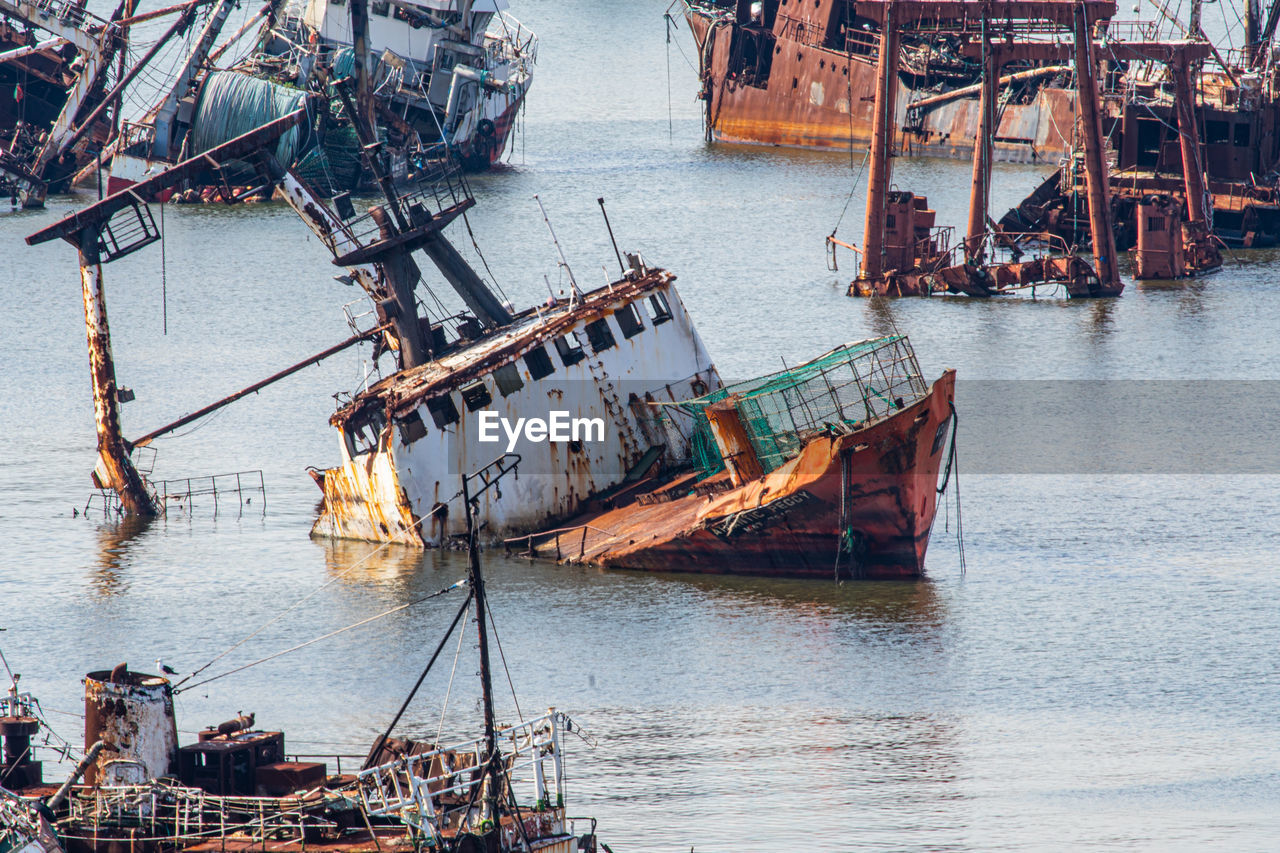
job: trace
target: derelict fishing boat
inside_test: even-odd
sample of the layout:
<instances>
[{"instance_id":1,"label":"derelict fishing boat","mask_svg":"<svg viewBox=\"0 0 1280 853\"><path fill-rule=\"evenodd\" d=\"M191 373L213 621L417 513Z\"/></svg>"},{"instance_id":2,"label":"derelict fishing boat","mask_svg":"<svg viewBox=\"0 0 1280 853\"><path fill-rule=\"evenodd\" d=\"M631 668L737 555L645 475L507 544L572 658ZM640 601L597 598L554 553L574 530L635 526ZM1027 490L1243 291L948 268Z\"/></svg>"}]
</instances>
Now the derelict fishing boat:
<instances>
[{"instance_id":1,"label":"derelict fishing boat","mask_svg":"<svg viewBox=\"0 0 1280 853\"><path fill-rule=\"evenodd\" d=\"M508 727L495 724L488 644L485 586L474 546L468 576L436 594L468 590L439 649L469 612L473 614L478 640L484 735L455 743L418 742L390 737L399 715L364 756L347 756L349 770L317 761L288 757L284 732L255 729L255 714L245 714L199 732L195 743L179 744L173 698L176 687L164 676L131 671L125 664L85 676L84 756L60 785L44 781L46 762L40 761L33 741L55 739L35 696L18 691L18 677L11 674L8 694L0 698L0 736L4 749L0 772L0 848L7 853L223 853L330 851L336 853L469 853L519 851L566 853L597 851L594 818L568 818L565 803L565 735L575 729L569 717L555 710ZM477 495L497 482L498 473L475 485ZM63 743L63 756L78 749Z\"/></svg>"},{"instance_id":2,"label":"derelict fishing boat","mask_svg":"<svg viewBox=\"0 0 1280 853\"><path fill-rule=\"evenodd\" d=\"M506 12L507 0L293 0L262 36L262 49L245 63L241 70L298 89L322 91L327 81L355 75L375 98L377 120L391 141L429 146L442 142L452 147L467 168L481 171L501 158L531 82L538 39ZM356 58L368 56L364 68Z\"/></svg>"},{"instance_id":3,"label":"derelict fishing boat","mask_svg":"<svg viewBox=\"0 0 1280 853\"><path fill-rule=\"evenodd\" d=\"M528 554L611 567L676 572L743 573L793 577L904 579L921 576L937 504L939 471L947 458L947 440L954 410L954 370L948 370L930 386L924 381L907 337L896 335L842 346L804 364L720 389L696 399L663 407L674 421L684 421L692 436L692 467L683 473L644 480L614 497L609 508L581 516L560 530L510 540L508 545L528 544Z\"/></svg>"},{"instance_id":4,"label":"derelict fishing boat","mask_svg":"<svg viewBox=\"0 0 1280 853\"><path fill-rule=\"evenodd\" d=\"M517 313L461 257L441 231L473 203L462 177L451 170L406 195L398 195L373 142L363 148L386 199L358 215L351 203L332 211L303 180L276 161L269 146L304 116L301 110L94 204L28 238L34 244L61 237L80 249L99 443L98 484L111 491L121 512L142 516L164 512L165 498L133 465L133 453L153 440L347 347L373 339L373 370L381 358L394 357L394 371L351 396L330 419L339 432L340 464L312 472L324 494L313 535L429 546L481 529L486 539L512 538L585 513L613 512L608 521L580 523L584 541L594 528L610 535L590 556L607 565L672 566L678 554L697 554L693 565L705 570L824 575L827 553L837 574L908 577L920 574L936 505L935 486L951 408L952 373L927 388L905 337L840 348L812 363L726 391L668 272L648 266L638 254L618 255L621 277L584 293L560 255L570 291ZM132 441L122 437L109 333L102 311L102 265L159 239L144 203L225 160L257 161L262 178L296 210L347 273L343 278L367 291L378 324L327 350ZM420 250L437 267L464 307L451 313L440 293L426 286L412 253ZM459 471L483 470L495 482L519 463L522 474L469 496L456 486ZM648 533L640 548L613 535L637 525ZM774 406L765 417L734 411L739 401Z\"/></svg>"}]
</instances>

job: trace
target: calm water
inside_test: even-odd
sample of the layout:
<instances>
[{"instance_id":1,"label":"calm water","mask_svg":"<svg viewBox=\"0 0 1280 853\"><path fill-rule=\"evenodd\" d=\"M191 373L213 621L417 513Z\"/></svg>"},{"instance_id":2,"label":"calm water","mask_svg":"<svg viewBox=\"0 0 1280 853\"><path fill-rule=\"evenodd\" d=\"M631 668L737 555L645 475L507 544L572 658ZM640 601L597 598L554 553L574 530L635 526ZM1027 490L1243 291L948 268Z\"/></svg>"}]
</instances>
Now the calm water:
<instances>
[{"instance_id":1,"label":"calm water","mask_svg":"<svg viewBox=\"0 0 1280 853\"><path fill-rule=\"evenodd\" d=\"M554 705L573 714L599 745L570 744L570 811L597 815L615 851L709 850L1276 849L1280 831L1280 581L1280 486L1275 475L1104 474L1087 451L1052 475L1004 475L974 464L961 477L968 574L960 573L953 511L936 529L926 583L845 584L607 573L486 556L500 639L524 713ZM682 294L725 376L756 374L850 340L899 329L911 336L927 374L953 365L965 379L1278 379L1279 257L1255 251L1204 282L1130 288L1113 302L936 299L875 303L845 298L846 272L827 272L823 245L850 193L848 156L703 145L691 69L672 45L670 129L662 2L523 1L513 10L543 38L538 73L511 166L477 180L473 229L500 284L517 305L539 299L557 260L531 196L541 194L579 280L597 282L613 257L594 199L605 196L621 243L678 272ZM157 657L188 673L309 594L311 598L209 668L215 674L419 597L462 576L459 556L308 539L319 495L303 468L336 461L331 395L361 383L358 356L341 355L158 444L158 478L264 469L268 501L214 515L211 505L130 531L72 514L87 499L94 443L75 253L63 243L29 250L21 239L86 200L66 196L43 212L0 216L0 554L0 642L8 659L49 708L75 713L82 673L124 661L148 669ZM286 207L166 208L164 253L157 245L105 268L119 377L138 394L125 408L126 433L137 435L347 336L341 306L357 293L336 282L324 251ZM179 728L189 732L244 710L287 732L292 752L361 752L395 711L453 613L449 601L428 603L179 696ZM969 410L960 389L962 458L1038 459L1066 437ZM896 183L928 194L944 223L962 225L968 169L964 163L898 162ZM463 645L445 729L474 731L473 639ZM408 716L407 732L435 736L452 661L452 648ZM1040 180L1037 169L1003 168L992 195L1001 211ZM856 193L839 234L860 241L861 195ZM1236 414L1227 407L1186 427L1202 435ZM80 720L55 713L59 733L77 742ZM474 258L464 228L451 234ZM504 689L503 717L518 713ZM1163 432L1172 464L1179 444Z\"/></svg>"}]
</instances>

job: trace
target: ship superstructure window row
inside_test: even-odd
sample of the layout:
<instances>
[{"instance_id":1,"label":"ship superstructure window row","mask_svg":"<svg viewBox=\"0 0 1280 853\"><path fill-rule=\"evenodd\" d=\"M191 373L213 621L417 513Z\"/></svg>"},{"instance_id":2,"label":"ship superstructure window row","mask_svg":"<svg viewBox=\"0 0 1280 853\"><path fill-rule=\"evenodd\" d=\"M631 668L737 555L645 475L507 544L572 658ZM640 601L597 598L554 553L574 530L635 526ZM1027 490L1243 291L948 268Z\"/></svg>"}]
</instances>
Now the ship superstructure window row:
<instances>
[{"instance_id":1,"label":"ship superstructure window row","mask_svg":"<svg viewBox=\"0 0 1280 853\"><path fill-rule=\"evenodd\" d=\"M606 319L603 317L586 325L585 331L594 353L599 353L616 345L616 340Z\"/></svg>"},{"instance_id":2,"label":"ship superstructure window row","mask_svg":"<svg viewBox=\"0 0 1280 853\"><path fill-rule=\"evenodd\" d=\"M461 409L476 411L492 404L494 394L483 376L453 392L428 399L425 404L435 426L442 430L461 420ZM383 424L378 415L347 430L347 445L352 457L376 449ZM529 381L536 382L554 374L556 368L545 346L538 344L521 356L528 371ZM490 375L498 392L505 398L521 390L526 384L516 362L512 361L494 369ZM597 354L617 345L616 334L604 316L582 327L592 349ZM644 315L637 300L615 311L614 316L624 337L629 339L645 330ZM566 367L579 363L588 356L574 329L553 340L557 350ZM428 434L425 422L416 411L397 420L403 445L411 444ZM669 303L661 293L656 293L644 300L651 323L654 327L671 319Z\"/></svg>"}]
</instances>

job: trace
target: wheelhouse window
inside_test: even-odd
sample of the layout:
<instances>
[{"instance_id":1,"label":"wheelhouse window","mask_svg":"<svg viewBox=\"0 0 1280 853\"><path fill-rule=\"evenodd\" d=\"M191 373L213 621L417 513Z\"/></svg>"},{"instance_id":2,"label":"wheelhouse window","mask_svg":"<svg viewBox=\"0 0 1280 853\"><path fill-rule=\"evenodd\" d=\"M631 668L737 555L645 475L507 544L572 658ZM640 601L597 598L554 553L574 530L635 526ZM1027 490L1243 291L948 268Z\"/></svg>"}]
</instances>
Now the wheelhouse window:
<instances>
[{"instance_id":1,"label":"wheelhouse window","mask_svg":"<svg viewBox=\"0 0 1280 853\"><path fill-rule=\"evenodd\" d=\"M578 363L584 359L586 355L581 345L574 334L570 333L556 338L554 343L563 364L567 367Z\"/></svg>"},{"instance_id":2,"label":"wheelhouse window","mask_svg":"<svg viewBox=\"0 0 1280 853\"><path fill-rule=\"evenodd\" d=\"M374 411L358 419L354 419L346 424L343 433L349 455L353 457L371 452L377 449L379 444L382 430L385 425L385 417L382 412Z\"/></svg>"},{"instance_id":3,"label":"wheelhouse window","mask_svg":"<svg viewBox=\"0 0 1280 853\"><path fill-rule=\"evenodd\" d=\"M495 384L504 398L520 390L524 386L519 371L515 364L506 364L496 369L493 374Z\"/></svg>"},{"instance_id":4,"label":"wheelhouse window","mask_svg":"<svg viewBox=\"0 0 1280 853\"><path fill-rule=\"evenodd\" d=\"M644 327L640 312L635 303L629 303L623 308L615 312L615 317L625 338L630 338L643 331Z\"/></svg>"},{"instance_id":5,"label":"wheelhouse window","mask_svg":"<svg viewBox=\"0 0 1280 853\"><path fill-rule=\"evenodd\" d=\"M653 325L656 326L666 322L672 319L671 311L667 300L664 294L657 292L648 297L646 301L649 314Z\"/></svg>"},{"instance_id":6,"label":"wheelhouse window","mask_svg":"<svg viewBox=\"0 0 1280 853\"><path fill-rule=\"evenodd\" d=\"M418 411L414 410L398 421L402 443L408 445L426 436L427 432L425 425Z\"/></svg>"},{"instance_id":7,"label":"wheelhouse window","mask_svg":"<svg viewBox=\"0 0 1280 853\"><path fill-rule=\"evenodd\" d=\"M586 325L585 329L589 341L594 352L599 353L616 345L616 340L605 317Z\"/></svg>"},{"instance_id":8,"label":"wheelhouse window","mask_svg":"<svg viewBox=\"0 0 1280 853\"><path fill-rule=\"evenodd\" d=\"M427 407L437 428L444 428L459 421L459 412L451 396L446 394L427 401Z\"/></svg>"},{"instance_id":9,"label":"wheelhouse window","mask_svg":"<svg viewBox=\"0 0 1280 853\"><path fill-rule=\"evenodd\" d=\"M468 411L475 411L488 405L492 402L492 396L483 379L460 388L460 394L466 406Z\"/></svg>"},{"instance_id":10,"label":"wheelhouse window","mask_svg":"<svg viewBox=\"0 0 1280 853\"><path fill-rule=\"evenodd\" d=\"M390 4L389 0L374 0L370 5L371 14L383 17L388 17L390 8Z\"/></svg>"},{"instance_id":11,"label":"wheelhouse window","mask_svg":"<svg viewBox=\"0 0 1280 853\"><path fill-rule=\"evenodd\" d=\"M530 373L531 380L536 381L551 375L554 371L554 366L549 355L544 347L540 345L529 351L523 358L526 366Z\"/></svg>"}]
</instances>

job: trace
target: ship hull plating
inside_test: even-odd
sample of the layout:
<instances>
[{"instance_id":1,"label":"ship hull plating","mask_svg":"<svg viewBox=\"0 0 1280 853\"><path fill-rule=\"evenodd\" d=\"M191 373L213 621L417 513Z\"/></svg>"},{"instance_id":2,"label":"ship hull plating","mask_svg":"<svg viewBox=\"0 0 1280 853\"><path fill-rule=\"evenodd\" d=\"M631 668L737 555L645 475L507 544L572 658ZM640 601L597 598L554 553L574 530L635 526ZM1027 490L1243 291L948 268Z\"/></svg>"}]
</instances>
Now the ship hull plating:
<instances>
[{"instance_id":1,"label":"ship hull plating","mask_svg":"<svg viewBox=\"0 0 1280 853\"><path fill-rule=\"evenodd\" d=\"M588 519L555 544L544 538L534 552L563 559L615 568L670 572L750 574L783 577L847 577L887 580L907 580L921 577L937 506L939 473L946 460L955 373L949 370L933 384L925 396L896 414L853 433L812 439L795 459L773 472L742 487L710 497L696 493L665 502L619 508Z\"/></svg>"},{"instance_id":2,"label":"ship hull plating","mask_svg":"<svg viewBox=\"0 0 1280 853\"><path fill-rule=\"evenodd\" d=\"M871 142L875 97L876 66L873 59L795 39L787 27L776 37L766 36L760 43L769 46L772 54L766 74L735 71L735 40L748 30L700 7L690 7L685 14L699 50L708 136L715 141L839 150L866 149ZM1003 105L994 143L994 160L1020 163L1055 162L1070 152L1076 101L1073 91L1049 83ZM909 104L933 93L915 91L904 80L893 126L902 128L898 141L903 154L971 159L979 124L979 101L976 92L909 115Z\"/></svg>"}]
</instances>

